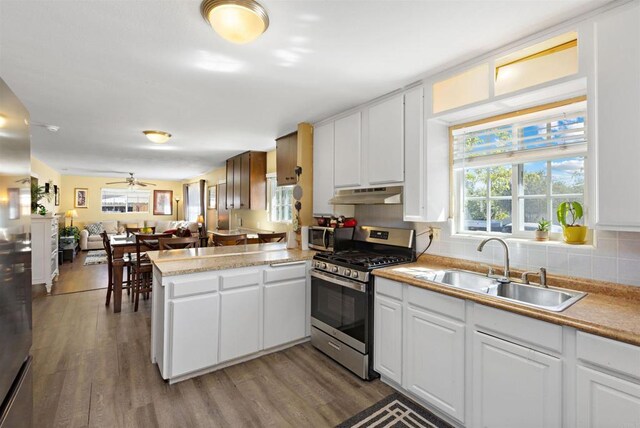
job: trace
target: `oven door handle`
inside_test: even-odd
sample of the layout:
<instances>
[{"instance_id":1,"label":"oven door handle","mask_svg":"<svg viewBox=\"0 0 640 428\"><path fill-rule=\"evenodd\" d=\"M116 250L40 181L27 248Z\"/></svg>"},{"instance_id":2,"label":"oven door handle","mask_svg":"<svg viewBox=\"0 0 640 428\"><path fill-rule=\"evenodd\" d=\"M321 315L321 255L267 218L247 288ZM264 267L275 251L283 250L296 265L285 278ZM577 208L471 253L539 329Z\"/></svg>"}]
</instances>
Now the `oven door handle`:
<instances>
[{"instance_id":1,"label":"oven door handle","mask_svg":"<svg viewBox=\"0 0 640 428\"><path fill-rule=\"evenodd\" d=\"M326 229L323 232L323 241L324 247L325 249L329 249L329 239L328 235L329 231L330 230Z\"/></svg>"},{"instance_id":2,"label":"oven door handle","mask_svg":"<svg viewBox=\"0 0 640 428\"><path fill-rule=\"evenodd\" d=\"M345 279L338 278L332 275L315 270L310 271L310 276L320 279L325 280L331 283L356 290L357 291L364 293L366 292L367 284L357 282Z\"/></svg>"}]
</instances>

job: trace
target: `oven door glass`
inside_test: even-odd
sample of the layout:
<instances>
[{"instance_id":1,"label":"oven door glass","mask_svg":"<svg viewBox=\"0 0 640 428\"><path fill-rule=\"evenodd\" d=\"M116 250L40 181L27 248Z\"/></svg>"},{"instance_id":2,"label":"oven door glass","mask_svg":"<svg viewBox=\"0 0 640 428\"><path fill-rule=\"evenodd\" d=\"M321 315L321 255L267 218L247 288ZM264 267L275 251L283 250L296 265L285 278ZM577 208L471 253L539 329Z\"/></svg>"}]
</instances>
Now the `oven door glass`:
<instances>
[{"instance_id":1,"label":"oven door glass","mask_svg":"<svg viewBox=\"0 0 640 428\"><path fill-rule=\"evenodd\" d=\"M368 314L368 293L333 283L329 280L319 278L312 276L311 316L334 329L338 330L356 341L366 345Z\"/></svg>"}]
</instances>

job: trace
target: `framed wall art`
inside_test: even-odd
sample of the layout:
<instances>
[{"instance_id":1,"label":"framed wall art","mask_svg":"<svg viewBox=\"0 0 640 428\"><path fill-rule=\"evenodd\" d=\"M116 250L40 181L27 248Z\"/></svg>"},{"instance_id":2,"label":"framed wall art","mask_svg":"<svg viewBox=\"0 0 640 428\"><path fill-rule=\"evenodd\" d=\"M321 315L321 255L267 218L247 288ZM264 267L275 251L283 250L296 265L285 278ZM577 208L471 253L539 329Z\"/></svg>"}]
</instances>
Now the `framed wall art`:
<instances>
[{"instance_id":1,"label":"framed wall art","mask_svg":"<svg viewBox=\"0 0 640 428\"><path fill-rule=\"evenodd\" d=\"M74 191L74 207L77 208L88 208L88 189L86 188L75 188Z\"/></svg>"},{"instance_id":2,"label":"framed wall art","mask_svg":"<svg viewBox=\"0 0 640 428\"><path fill-rule=\"evenodd\" d=\"M208 188L208 209L217 209L217 199L216 201L217 185L213 185Z\"/></svg>"},{"instance_id":3,"label":"framed wall art","mask_svg":"<svg viewBox=\"0 0 640 428\"><path fill-rule=\"evenodd\" d=\"M172 207L173 197L173 192L170 190L154 190L153 205L153 215L173 215Z\"/></svg>"}]
</instances>

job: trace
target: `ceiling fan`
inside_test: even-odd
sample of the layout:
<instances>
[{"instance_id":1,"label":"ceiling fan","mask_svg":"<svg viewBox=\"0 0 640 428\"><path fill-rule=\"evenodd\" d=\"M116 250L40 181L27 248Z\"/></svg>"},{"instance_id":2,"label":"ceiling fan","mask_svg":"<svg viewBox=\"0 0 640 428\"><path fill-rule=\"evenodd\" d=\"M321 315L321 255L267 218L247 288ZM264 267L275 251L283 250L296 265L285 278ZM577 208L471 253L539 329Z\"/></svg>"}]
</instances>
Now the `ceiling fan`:
<instances>
[{"instance_id":1,"label":"ceiling fan","mask_svg":"<svg viewBox=\"0 0 640 428\"><path fill-rule=\"evenodd\" d=\"M139 181L138 179L134 178L134 173L129 172L130 177L125 178L125 181L113 182L111 182L105 183L109 185L114 184L126 184L131 187L136 186L140 186L145 187L150 185L151 186L156 186L156 184L152 183Z\"/></svg>"}]
</instances>

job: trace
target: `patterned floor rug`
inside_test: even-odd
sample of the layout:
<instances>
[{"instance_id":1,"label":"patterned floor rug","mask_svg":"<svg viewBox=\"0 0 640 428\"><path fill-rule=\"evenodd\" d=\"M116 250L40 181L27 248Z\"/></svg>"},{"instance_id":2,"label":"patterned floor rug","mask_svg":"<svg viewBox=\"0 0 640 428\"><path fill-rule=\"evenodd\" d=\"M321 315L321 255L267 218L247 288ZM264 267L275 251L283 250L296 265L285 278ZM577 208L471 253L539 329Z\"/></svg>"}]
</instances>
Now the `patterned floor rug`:
<instances>
[{"instance_id":1,"label":"patterned floor rug","mask_svg":"<svg viewBox=\"0 0 640 428\"><path fill-rule=\"evenodd\" d=\"M385 427L402 428L452 428L452 426L439 418L429 411L423 408L406 397L398 393L394 393L377 403L337 426L336 428L381 428Z\"/></svg>"},{"instance_id":2,"label":"patterned floor rug","mask_svg":"<svg viewBox=\"0 0 640 428\"><path fill-rule=\"evenodd\" d=\"M88 265L105 264L108 262L107 255L105 250L94 250L88 252L84 264L86 266Z\"/></svg>"}]
</instances>

